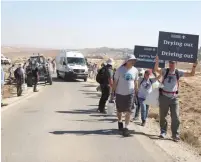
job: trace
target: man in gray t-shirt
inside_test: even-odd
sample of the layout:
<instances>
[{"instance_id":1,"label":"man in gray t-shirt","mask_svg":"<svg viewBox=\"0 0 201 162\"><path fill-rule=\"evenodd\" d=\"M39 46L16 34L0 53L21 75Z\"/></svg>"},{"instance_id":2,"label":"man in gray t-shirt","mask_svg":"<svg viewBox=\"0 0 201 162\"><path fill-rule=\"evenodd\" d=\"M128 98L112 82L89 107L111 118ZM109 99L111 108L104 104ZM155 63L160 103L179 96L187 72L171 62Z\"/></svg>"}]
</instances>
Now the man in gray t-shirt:
<instances>
[{"instance_id":1,"label":"man in gray t-shirt","mask_svg":"<svg viewBox=\"0 0 201 162\"><path fill-rule=\"evenodd\" d=\"M158 56L156 57L155 70L155 71L161 73L159 74L163 76L162 82L164 87L160 89L159 101L160 123L161 134L160 135L161 138L165 138L165 137L167 130L167 122L166 117L170 109L172 122L171 124L172 137L175 142L176 142L180 139L179 136L179 127L180 123L179 118L179 103L178 98L179 78L182 77L187 77L194 76L195 74L195 69L198 63L199 62L194 63L191 72L183 72L177 69L176 68L176 62L174 61L169 61L169 68L165 69L159 69L159 64Z\"/></svg>"}]
</instances>

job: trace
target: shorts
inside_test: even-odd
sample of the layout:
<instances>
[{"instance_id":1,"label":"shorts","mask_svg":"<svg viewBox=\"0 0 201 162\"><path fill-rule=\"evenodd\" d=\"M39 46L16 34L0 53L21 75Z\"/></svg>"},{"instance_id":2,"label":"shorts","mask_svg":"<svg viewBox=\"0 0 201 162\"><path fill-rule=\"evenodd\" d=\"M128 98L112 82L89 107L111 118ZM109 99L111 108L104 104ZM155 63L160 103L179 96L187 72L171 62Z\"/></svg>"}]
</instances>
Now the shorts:
<instances>
[{"instance_id":1,"label":"shorts","mask_svg":"<svg viewBox=\"0 0 201 162\"><path fill-rule=\"evenodd\" d=\"M135 98L134 94L124 95L116 94L116 107L118 112L132 112L132 111L135 107Z\"/></svg>"}]
</instances>

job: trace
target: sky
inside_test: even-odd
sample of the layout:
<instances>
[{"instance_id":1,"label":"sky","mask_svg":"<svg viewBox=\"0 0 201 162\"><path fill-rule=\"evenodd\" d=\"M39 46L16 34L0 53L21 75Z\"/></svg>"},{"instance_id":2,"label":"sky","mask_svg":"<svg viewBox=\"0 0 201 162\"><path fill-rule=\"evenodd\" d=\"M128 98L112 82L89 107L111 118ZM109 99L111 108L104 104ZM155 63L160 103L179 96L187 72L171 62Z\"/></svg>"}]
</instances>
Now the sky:
<instances>
[{"instance_id":1,"label":"sky","mask_svg":"<svg viewBox=\"0 0 201 162\"><path fill-rule=\"evenodd\" d=\"M1 37L2 45L18 45L43 48L91 48L107 46L107 47L120 48L132 48L136 45L157 46L158 42L158 37L159 31L163 31L183 33L201 35L201 2L171 2L139 2L135 1L131 2L104 2L106 1L99 2L97 1L91 2L62 1L58 2L54 1L49 2L45 1L35 1L31 2L27 1L15 2L7 2L5 1L1 3ZM201 44L200 40L199 45Z\"/></svg>"}]
</instances>

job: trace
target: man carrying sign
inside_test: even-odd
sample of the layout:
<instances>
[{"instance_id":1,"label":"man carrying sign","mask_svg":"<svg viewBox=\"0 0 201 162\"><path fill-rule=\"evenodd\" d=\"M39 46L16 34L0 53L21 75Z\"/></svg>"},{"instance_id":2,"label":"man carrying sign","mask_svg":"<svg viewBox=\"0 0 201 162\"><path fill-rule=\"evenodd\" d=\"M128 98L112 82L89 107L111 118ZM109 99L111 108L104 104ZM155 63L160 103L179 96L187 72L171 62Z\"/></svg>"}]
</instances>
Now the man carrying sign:
<instances>
[{"instance_id":1,"label":"man carrying sign","mask_svg":"<svg viewBox=\"0 0 201 162\"><path fill-rule=\"evenodd\" d=\"M159 101L159 105L160 125L161 132L160 137L164 139L167 131L167 122L166 118L168 114L169 109L170 109L171 115L171 125L172 137L175 142L179 141L179 127L180 123L179 118L179 102L178 98L179 78L182 77L190 77L195 75L195 69L198 63L197 62L193 64L192 71L190 72L184 72L177 69L176 68L176 61L169 61L169 68L165 69L159 69L159 61L158 56L156 57L155 70L156 72L160 73L161 76L163 76L162 82L164 87L160 89Z\"/></svg>"}]
</instances>

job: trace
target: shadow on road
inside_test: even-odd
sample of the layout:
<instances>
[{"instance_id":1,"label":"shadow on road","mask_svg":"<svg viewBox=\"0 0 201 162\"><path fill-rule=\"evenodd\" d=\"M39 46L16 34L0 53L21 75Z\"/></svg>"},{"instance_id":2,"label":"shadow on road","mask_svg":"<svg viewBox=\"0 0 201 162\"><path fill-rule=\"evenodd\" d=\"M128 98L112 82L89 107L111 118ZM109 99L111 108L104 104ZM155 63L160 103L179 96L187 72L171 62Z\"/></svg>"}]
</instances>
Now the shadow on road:
<instances>
[{"instance_id":1,"label":"shadow on road","mask_svg":"<svg viewBox=\"0 0 201 162\"><path fill-rule=\"evenodd\" d=\"M77 130L73 131L57 131L49 132L49 133L57 135L68 134L83 135L115 135L119 134L119 131L115 129L102 129L100 130L85 130L81 131L83 130L75 131Z\"/></svg>"},{"instance_id":2,"label":"shadow on road","mask_svg":"<svg viewBox=\"0 0 201 162\"><path fill-rule=\"evenodd\" d=\"M64 80L60 78L55 77L51 79L53 80L51 81L56 82L66 82Z\"/></svg>"},{"instance_id":3,"label":"shadow on road","mask_svg":"<svg viewBox=\"0 0 201 162\"><path fill-rule=\"evenodd\" d=\"M82 86L84 87L97 87L97 85L91 84L87 84L87 85Z\"/></svg>"},{"instance_id":4,"label":"shadow on road","mask_svg":"<svg viewBox=\"0 0 201 162\"><path fill-rule=\"evenodd\" d=\"M97 96L99 95L95 92L86 92L82 94L91 95L97 95Z\"/></svg>"},{"instance_id":5,"label":"shadow on road","mask_svg":"<svg viewBox=\"0 0 201 162\"><path fill-rule=\"evenodd\" d=\"M106 114L94 114L89 116L96 117L108 117L108 115ZM110 115L110 117L116 117L116 115Z\"/></svg>"},{"instance_id":6,"label":"shadow on road","mask_svg":"<svg viewBox=\"0 0 201 162\"><path fill-rule=\"evenodd\" d=\"M99 99L100 99L100 97L96 95L97 96L84 97L86 98Z\"/></svg>"},{"instance_id":7,"label":"shadow on road","mask_svg":"<svg viewBox=\"0 0 201 162\"><path fill-rule=\"evenodd\" d=\"M98 109L85 110L79 109L79 110L65 111L56 111L56 113L60 113L73 114L89 114L97 112L96 110Z\"/></svg>"},{"instance_id":8,"label":"shadow on road","mask_svg":"<svg viewBox=\"0 0 201 162\"><path fill-rule=\"evenodd\" d=\"M58 131L48 132L55 135L73 134L78 135L82 136L80 135L120 135L120 134L119 130L115 129L101 129L99 130L80 130L76 131L78 130L70 131ZM130 137L132 137L134 135L140 135L145 136L151 139L166 140L172 140L167 138L166 139L162 139L160 138L156 135L148 134L141 132L137 132L133 130L130 130Z\"/></svg>"},{"instance_id":9,"label":"shadow on road","mask_svg":"<svg viewBox=\"0 0 201 162\"><path fill-rule=\"evenodd\" d=\"M79 90L79 91L84 92L88 92L91 93L89 92L93 93L94 92L95 93L97 91L89 90Z\"/></svg>"},{"instance_id":10,"label":"shadow on road","mask_svg":"<svg viewBox=\"0 0 201 162\"><path fill-rule=\"evenodd\" d=\"M53 79L52 77L53 82L83 82L81 80L77 80L73 79L65 80L61 78L54 77Z\"/></svg>"},{"instance_id":11,"label":"shadow on road","mask_svg":"<svg viewBox=\"0 0 201 162\"><path fill-rule=\"evenodd\" d=\"M110 119L112 118L108 119L110 118L107 118L103 119L99 119L85 120L74 120L72 121L86 122L103 122L107 121L111 123L113 123L117 122L117 119Z\"/></svg>"}]
</instances>

